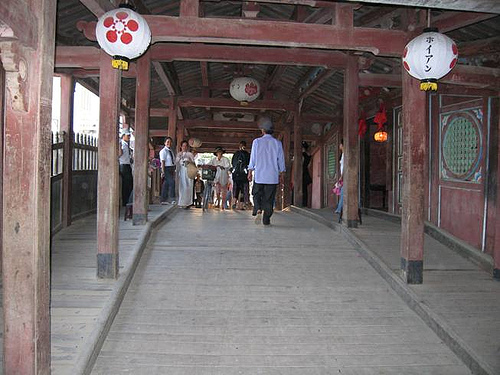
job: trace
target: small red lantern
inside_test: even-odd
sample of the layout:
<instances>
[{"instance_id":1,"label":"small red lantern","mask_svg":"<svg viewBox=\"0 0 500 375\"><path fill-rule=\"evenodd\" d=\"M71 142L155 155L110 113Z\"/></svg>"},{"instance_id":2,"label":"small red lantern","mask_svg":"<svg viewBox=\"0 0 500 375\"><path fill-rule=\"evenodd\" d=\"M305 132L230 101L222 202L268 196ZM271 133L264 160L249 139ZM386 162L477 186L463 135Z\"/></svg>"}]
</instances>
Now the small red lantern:
<instances>
[{"instance_id":1,"label":"small red lantern","mask_svg":"<svg viewBox=\"0 0 500 375\"><path fill-rule=\"evenodd\" d=\"M379 129L374 135L374 140L381 143L386 142L388 138L388 134L383 129Z\"/></svg>"},{"instance_id":2,"label":"small red lantern","mask_svg":"<svg viewBox=\"0 0 500 375\"><path fill-rule=\"evenodd\" d=\"M426 91L432 90L437 91L437 80L449 73L453 69L457 62L458 58L458 50L454 41L445 35L438 32L437 28L426 28L424 33L410 41L405 47L403 57L403 65L406 71L413 77L421 80L420 89Z\"/></svg>"},{"instance_id":3,"label":"small red lantern","mask_svg":"<svg viewBox=\"0 0 500 375\"><path fill-rule=\"evenodd\" d=\"M101 16L98 21L96 27L96 34L97 40L101 48L107 53L113 57L112 63L114 68L124 70L128 70L129 60L134 59L142 55L148 47L151 41L151 32L147 23L143 17L124 5L117 9L108 12Z\"/></svg>"},{"instance_id":4,"label":"small red lantern","mask_svg":"<svg viewBox=\"0 0 500 375\"><path fill-rule=\"evenodd\" d=\"M387 132L384 131L384 125L387 121L387 117L385 105L382 101L380 104L379 110L376 114L374 118L374 121L377 125L377 131L374 135L374 140L381 143L387 141L388 136Z\"/></svg>"},{"instance_id":5,"label":"small red lantern","mask_svg":"<svg viewBox=\"0 0 500 375\"><path fill-rule=\"evenodd\" d=\"M233 98L238 101L243 105L244 105L258 98L260 94L260 85L258 81L252 78L248 77L238 77L233 80L230 85L230 93Z\"/></svg>"}]
</instances>

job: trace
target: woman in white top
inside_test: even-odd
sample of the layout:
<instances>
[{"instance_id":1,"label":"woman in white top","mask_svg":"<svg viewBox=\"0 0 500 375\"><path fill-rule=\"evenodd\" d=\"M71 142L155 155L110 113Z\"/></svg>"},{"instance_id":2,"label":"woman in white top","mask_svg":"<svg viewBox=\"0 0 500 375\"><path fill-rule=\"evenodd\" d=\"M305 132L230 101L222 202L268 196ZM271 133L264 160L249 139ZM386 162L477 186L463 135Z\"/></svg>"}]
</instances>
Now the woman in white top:
<instances>
[{"instance_id":1,"label":"woman in white top","mask_svg":"<svg viewBox=\"0 0 500 375\"><path fill-rule=\"evenodd\" d=\"M193 180L188 176L187 169L187 165L190 163L194 163L194 157L192 153L188 151L188 141L182 141L180 151L176 157L176 163L178 172L179 194L178 206L187 209L192 205L193 201Z\"/></svg>"},{"instance_id":2,"label":"woman in white top","mask_svg":"<svg viewBox=\"0 0 500 375\"><path fill-rule=\"evenodd\" d=\"M343 207L343 189L344 191L343 184L343 179L344 161L343 144L343 140L341 140L339 146L339 152L341 153L340 162L340 173L339 182L342 183L342 184L339 201L336 209L335 212L341 214ZM340 218L339 221L340 223Z\"/></svg>"},{"instance_id":3,"label":"woman in white top","mask_svg":"<svg viewBox=\"0 0 500 375\"><path fill-rule=\"evenodd\" d=\"M227 191L227 187L229 182L229 170L231 167L231 163L228 158L223 156L226 151L221 147L217 147L214 153L215 157L210 161L209 165L216 166L217 170L216 175L214 181L216 188L216 192L219 204L222 210L224 210L224 203L226 200Z\"/></svg>"}]
</instances>

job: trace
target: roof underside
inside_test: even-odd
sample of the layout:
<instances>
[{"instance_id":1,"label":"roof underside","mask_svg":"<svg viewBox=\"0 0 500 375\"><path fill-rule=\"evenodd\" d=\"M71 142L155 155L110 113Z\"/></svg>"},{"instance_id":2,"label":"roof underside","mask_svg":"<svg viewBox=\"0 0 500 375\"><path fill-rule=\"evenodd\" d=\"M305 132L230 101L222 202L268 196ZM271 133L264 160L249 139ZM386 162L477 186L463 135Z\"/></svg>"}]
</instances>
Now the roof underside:
<instances>
[{"instance_id":1,"label":"roof underside","mask_svg":"<svg viewBox=\"0 0 500 375\"><path fill-rule=\"evenodd\" d=\"M344 93L343 82L343 70L316 66L294 64L288 65L202 61L184 61L177 58L173 61L161 61L151 69L151 108L165 108L165 100L171 96L191 98L229 98L229 84L234 77L249 76L259 80L262 90L261 98L292 102L300 106L302 114L316 120L308 121L323 124L341 119ZM361 2L354 4L353 17L354 27L367 27L382 29L408 31L408 16L412 14L423 23L430 15L430 22L445 25L447 35L456 41L461 52L461 45L467 54L460 53L460 64L498 68L500 61L499 37L500 33L500 17L495 14L471 13L439 9L425 10L386 4L380 5ZM324 6L318 7L292 4L306 4L305 1L285 1L267 2L261 1L254 3L235 1L200 1L200 16L209 18L240 19L253 19L280 22L288 21L310 23L332 24L334 17L334 2L325 1L316 3ZM98 3L92 0L66 0L58 2L56 42L58 46L97 46L96 42L89 41L76 27L78 21L96 21L97 17L82 4ZM182 108L180 115L183 120L213 120L221 118L231 121L246 121L260 114L259 110L213 108L189 106ZM355 54L363 58L365 62L361 72L368 74L401 75L400 58L376 56L368 52L359 52ZM137 0L135 5L140 13L156 15L179 16L181 2L169 0ZM380 99L400 96L400 87L360 87L360 105L369 113ZM124 78L122 84L122 94L131 108L135 107L135 78ZM168 120L163 117L151 117L150 129L165 129ZM279 121L286 121L288 116L278 109L266 112ZM80 79L89 87L98 87L98 79L95 75ZM204 135L206 130L193 127L186 130L188 136ZM486 47L478 49L473 44L486 41ZM460 20L459 27L450 27L454 19ZM311 134L310 125L304 128L304 134ZM211 129L212 138L218 135L218 131ZM220 129L220 135L227 134L228 129ZM463 21L475 15L475 21ZM169 89L165 83L165 78L172 85Z\"/></svg>"}]
</instances>

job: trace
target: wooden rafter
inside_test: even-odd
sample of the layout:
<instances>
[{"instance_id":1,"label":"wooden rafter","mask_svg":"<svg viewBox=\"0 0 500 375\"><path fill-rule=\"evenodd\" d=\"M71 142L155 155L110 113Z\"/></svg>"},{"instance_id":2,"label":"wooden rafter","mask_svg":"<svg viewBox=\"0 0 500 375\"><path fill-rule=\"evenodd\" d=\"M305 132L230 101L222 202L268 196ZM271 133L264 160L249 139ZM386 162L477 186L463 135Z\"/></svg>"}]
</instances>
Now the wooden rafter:
<instances>
[{"instance_id":1,"label":"wooden rafter","mask_svg":"<svg viewBox=\"0 0 500 375\"><path fill-rule=\"evenodd\" d=\"M476 0L474 1L466 0L391 0L344 0L350 2L363 4L364 3L370 4L370 3L391 5L392 6L408 6L426 8L446 9L451 10L477 12L483 12L500 14L500 3L496 0Z\"/></svg>"}]
</instances>

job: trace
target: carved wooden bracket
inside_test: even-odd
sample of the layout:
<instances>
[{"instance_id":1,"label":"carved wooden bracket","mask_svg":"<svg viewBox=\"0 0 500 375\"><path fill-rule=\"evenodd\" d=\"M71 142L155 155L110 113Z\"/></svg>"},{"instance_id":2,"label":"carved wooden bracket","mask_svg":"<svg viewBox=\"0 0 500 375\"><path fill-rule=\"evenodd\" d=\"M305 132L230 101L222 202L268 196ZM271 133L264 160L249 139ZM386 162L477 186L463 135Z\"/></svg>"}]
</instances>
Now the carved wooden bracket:
<instances>
[{"instance_id":1,"label":"carved wooden bracket","mask_svg":"<svg viewBox=\"0 0 500 375\"><path fill-rule=\"evenodd\" d=\"M96 24L98 24L94 21L89 22L85 21L78 21L76 25L78 30L83 33L86 38L91 41L97 41L96 32Z\"/></svg>"},{"instance_id":2,"label":"carved wooden bracket","mask_svg":"<svg viewBox=\"0 0 500 375\"><path fill-rule=\"evenodd\" d=\"M28 64L29 58L26 58L27 51L26 51L20 46L18 42L11 41L7 42L0 42L0 59L3 65L5 72L6 86L10 94L7 98L13 110L27 112L29 107L28 76L29 67Z\"/></svg>"}]
</instances>

